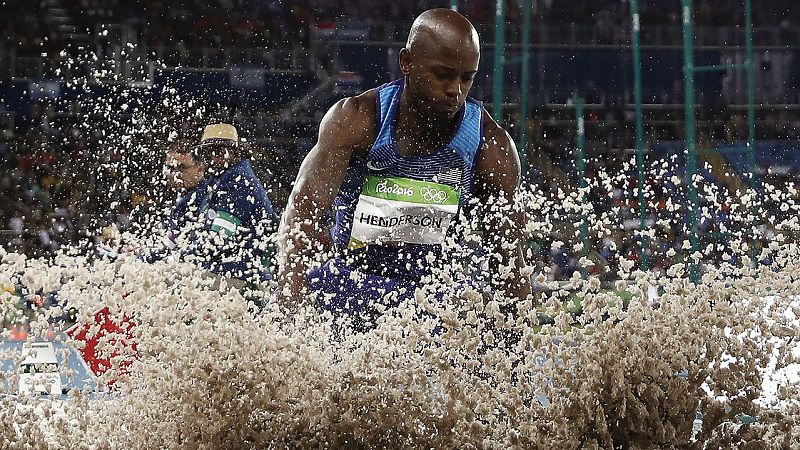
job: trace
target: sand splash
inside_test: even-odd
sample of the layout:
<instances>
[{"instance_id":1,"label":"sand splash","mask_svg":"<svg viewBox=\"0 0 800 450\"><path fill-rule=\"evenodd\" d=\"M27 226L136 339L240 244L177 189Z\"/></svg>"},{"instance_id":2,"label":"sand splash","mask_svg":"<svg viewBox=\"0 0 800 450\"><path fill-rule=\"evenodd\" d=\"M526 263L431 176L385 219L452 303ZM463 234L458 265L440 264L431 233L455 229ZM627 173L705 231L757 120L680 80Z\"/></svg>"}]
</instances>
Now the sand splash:
<instances>
[{"instance_id":1,"label":"sand splash","mask_svg":"<svg viewBox=\"0 0 800 450\"><path fill-rule=\"evenodd\" d=\"M714 448L740 445L749 448L788 448L800 442L797 383L777 381L772 394L766 396L764 378L797 361L796 342L800 312L797 249L793 244L771 246L775 264L755 268L748 265L707 266L701 282L693 285L682 273L672 276L628 270L620 283L633 295L625 302L595 277L558 282L545 280L536 300L517 304L508 315L502 299L487 299L471 290L437 303L420 290L413 300L384 315L375 331L348 335L311 307L288 313L271 302L257 314L238 291L203 275L191 263L146 264L132 257L109 261L62 254L50 261L3 253L0 279L25 286L28 292L49 291L79 310L78 322L92 323L91 311L101 304L134 319L138 356L125 373L113 367L103 378L117 381L112 392L99 398L73 390L64 402L4 397L1 417L4 446L54 444L58 446L236 448L257 446L335 448L345 447L588 448ZM60 315L59 309L45 311L32 325L33 335L46 333L48 317ZM583 311L578 315L562 306L580 297ZM653 285L661 292L656 306L647 294ZM742 425L742 414L757 418L755 423ZM545 315L554 320L538 324Z\"/></svg>"}]
</instances>

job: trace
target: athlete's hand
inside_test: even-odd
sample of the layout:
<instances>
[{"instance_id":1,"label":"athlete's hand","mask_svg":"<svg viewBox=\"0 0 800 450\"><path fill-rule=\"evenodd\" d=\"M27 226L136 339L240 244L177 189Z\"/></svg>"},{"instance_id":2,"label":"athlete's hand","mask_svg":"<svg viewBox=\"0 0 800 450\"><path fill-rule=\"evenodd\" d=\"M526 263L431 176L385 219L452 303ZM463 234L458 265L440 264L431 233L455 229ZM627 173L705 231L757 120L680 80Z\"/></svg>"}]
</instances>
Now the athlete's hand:
<instances>
[{"instance_id":1,"label":"athlete's hand","mask_svg":"<svg viewBox=\"0 0 800 450\"><path fill-rule=\"evenodd\" d=\"M305 275L304 267L300 268L296 267L291 268L286 267L284 271L283 266L278 277L278 284L279 288L277 294L279 302L285 306L290 307L296 307L303 303L305 298L308 293L308 287Z\"/></svg>"},{"instance_id":2,"label":"athlete's hand","mask_svg":"<svg viewBox=\"0 0 800 450\"><path fill-rule=\"evenodd\" d=\"M295 307L301 304L308 293L308 287L306 275L308 268L306 262L308 258L307 252L312 249L306 234L299 228L291 229L283 226L279 231L277 237L277 250L276 258L278 265L278 301L287 307Z\"/></svg>"}]
</instances>

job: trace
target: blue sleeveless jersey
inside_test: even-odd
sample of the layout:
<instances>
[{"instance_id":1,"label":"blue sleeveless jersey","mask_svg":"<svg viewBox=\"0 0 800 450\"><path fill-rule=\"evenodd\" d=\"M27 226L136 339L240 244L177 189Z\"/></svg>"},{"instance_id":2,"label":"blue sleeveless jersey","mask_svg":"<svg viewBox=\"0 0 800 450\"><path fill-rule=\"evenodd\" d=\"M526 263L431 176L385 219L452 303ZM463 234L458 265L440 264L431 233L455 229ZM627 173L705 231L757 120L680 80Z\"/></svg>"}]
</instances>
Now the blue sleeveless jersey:
<instances>
[{"instance_id":1,"label":"blue sleeveless jersey","mask_svg":"<svg viewBox=\"0 0 800 450\"><path fill-rule=\"evenodd\" d=\"M472 196L475 160L482 143L483 120L481 103L469 97L458 114L458 124L449 142L444 146L429 154L422 155L402 156L398 153L395 126L397 111L405 80L401 79L379 87L376 93L378 133L366 159L352 161L335 201L335 223L332 230L333 243L341 258L349 265L380 276L413 280L430 272L431 266L426 257L433 252L436 261L441 253L441 245L421 244L380 245L374 244L358 249L348 249L352 228L354 214L365 179L369 176L390 176L443 184L460 191L459 213L463 212ZM455 233L454 227L458 220L454 220L450 225L449 234Z\"/></svg>"}]
</instances>

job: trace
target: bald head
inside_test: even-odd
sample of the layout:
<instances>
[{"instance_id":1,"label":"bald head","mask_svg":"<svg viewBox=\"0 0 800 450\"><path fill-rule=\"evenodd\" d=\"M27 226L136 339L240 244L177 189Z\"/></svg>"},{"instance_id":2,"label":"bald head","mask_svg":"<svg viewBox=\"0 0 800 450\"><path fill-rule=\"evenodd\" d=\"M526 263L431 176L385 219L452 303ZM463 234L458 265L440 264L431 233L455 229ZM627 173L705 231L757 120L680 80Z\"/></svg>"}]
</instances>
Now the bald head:
<instances>
[{"instance_id":1,"label":"bald head","mask_svg":"<svg viewBox=\"0 0 800 450\"><path fill-rule=\"evenodd\" d=\"M413 23L406 44L406 49L414 53L426 53L435 48L446 48L458 51L479 51L479 40L477 32L473 26L464 16L453 10L442 8L428 10L419 15Z\"/></svg>"},{"instance_id":2,"label":"bald head","mask_svg":"<svg viewBox=\"0 0 800 450\"><path fill-rule=\"evenodd\" d=\"M406 47L400 50L399 58L400 68L405 78L405 88L403 95L409 105L429 123L431 119L446 121L453 119L464 104L478 69L480 57L479 40L476 30L465 17L454 11L447 9L431 9L418 16L412 25Z\"/></svg>"}]
</instances>

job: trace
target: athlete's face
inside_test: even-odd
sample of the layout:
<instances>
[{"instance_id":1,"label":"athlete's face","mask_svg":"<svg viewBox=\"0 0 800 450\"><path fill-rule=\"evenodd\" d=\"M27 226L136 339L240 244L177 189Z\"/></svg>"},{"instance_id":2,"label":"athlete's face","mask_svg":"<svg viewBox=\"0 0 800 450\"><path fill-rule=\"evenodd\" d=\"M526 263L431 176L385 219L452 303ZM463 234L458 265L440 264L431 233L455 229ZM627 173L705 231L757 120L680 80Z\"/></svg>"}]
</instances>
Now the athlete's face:
<instances>
[{"instance_id":1,"label":"athlete's face","mask_svg":"<svg viewBox=\"0 0 800 450\"><path fill-rule=\"evenodd\" d=\"M189 154L171 151L166 154L165 171L168 185L177 189L191 189L198 185L204 176L204 169L203 165Z\"/></svg>"},{"instance_id":2,"label":"athlete's face","mask_svg":"<svg viewBox=\"0 0 800 450\"><path fill-rule=\"evenodd\" d=\"M400 55L401 69L406 77L407 87L412 100L423 114L436 118L444 117L452 118L464 104L477 72L480 57L479 52L473 45L465 45L460 43L456 45L421 45L412 51L403 48Z\"/></svg>"}]
</instances>

